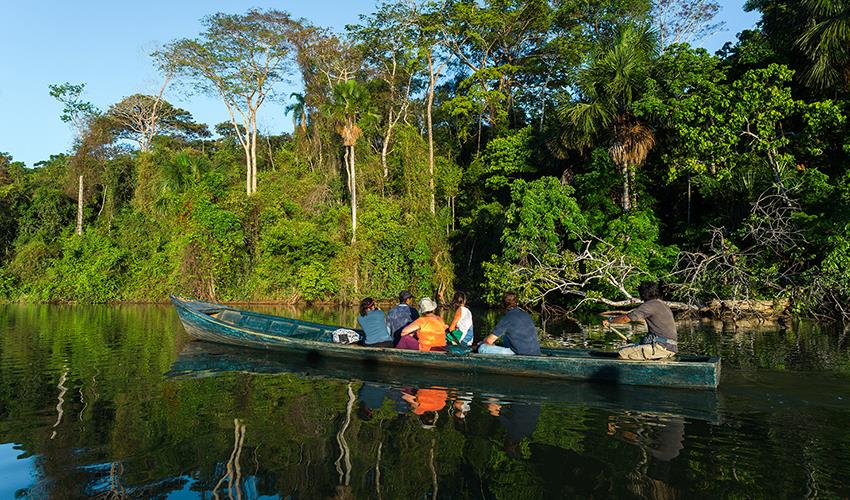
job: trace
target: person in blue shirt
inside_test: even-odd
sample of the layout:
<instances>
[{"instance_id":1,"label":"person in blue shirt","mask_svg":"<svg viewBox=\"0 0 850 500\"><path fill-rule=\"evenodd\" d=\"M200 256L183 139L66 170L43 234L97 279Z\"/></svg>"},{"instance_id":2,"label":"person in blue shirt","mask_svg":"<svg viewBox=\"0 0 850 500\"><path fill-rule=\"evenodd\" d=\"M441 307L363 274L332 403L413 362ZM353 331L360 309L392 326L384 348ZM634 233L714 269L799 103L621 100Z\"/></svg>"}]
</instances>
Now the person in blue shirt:
<instances>
[{"instance_id":1,"label":"person in blue shirt","mask_svg":"<svg viewBox=\"0 0 850 500\"><path fill-rule=\"evenodd\" d=\"M399 295L399 304L392 308L387 315L387 323L394 343L397 344L401 337L401 333L402 329L417 319L419 315L416 309L411 306L413 300L413 296L408 290L402 290Z\"/></svg>"},{"instance_id":2,"label":"person in blue shirt","mask_svg":"<svg viewBox=\"0 0 850 500\"><path fill-rule=\"evenodd\" d=\"M478 352L482 354L513 355L524 355L537 356L541 355L536 326L530 315L525 311L518 307L517 295L512 292L506 292L503 299L504 306L507 311L489 336L482 341L478 348ZM497 340L501 340L501 346L494 345Z\"/></svg>"},{"instance_id":3,"label":"person in blue shirt","mask_svg":"<svg viewBox=\"0 0 850 500\"><path fill-rule=\"evenodd\" d=\"M367 297L361 301L360 308L360 314L357 319L358 323L365 334L364 345L371 347L393 347L392 337L387 326L385 314L377 306L373 298Z\"/></svg>"}]
</instances>

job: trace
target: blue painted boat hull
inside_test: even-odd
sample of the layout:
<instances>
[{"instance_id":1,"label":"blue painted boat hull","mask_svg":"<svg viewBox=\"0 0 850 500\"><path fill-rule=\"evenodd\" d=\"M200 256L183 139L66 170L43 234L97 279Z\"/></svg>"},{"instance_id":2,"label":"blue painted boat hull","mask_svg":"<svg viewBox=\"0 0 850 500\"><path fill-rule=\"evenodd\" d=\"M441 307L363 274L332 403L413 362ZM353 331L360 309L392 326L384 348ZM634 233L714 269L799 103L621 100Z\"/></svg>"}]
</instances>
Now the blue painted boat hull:
<instances>
[{"instance_id":1,"label":"blue painted boat hull","mask_svg":"<svg viewBox=\"0 0 850 500\"><path fill-rule=\"evenodd\" d=\"M331 333L339 327L240 310L222 305L172 297L172 301L187 333L193 338L205 341L257 349L299 353L310 358L318 357L370 363L427 368L475 374L508 374L514 376L591 381L640 386L654 386L696 389L715 389L720 381L720 357L683 356L671 361L635 361L619 359L615 353L576 349L543 349L543 356L504 356L477 354L430 353L389 348L378 348L336 344L330 341Z\"/></svg>"}]
</instances>

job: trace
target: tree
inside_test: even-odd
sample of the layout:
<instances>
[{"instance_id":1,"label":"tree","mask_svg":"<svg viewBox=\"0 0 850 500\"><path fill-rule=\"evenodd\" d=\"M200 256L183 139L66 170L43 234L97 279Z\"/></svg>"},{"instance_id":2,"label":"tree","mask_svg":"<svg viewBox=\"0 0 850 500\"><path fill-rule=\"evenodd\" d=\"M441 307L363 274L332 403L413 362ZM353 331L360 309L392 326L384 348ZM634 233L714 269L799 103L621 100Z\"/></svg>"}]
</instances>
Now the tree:
<instances>
[{"instance_id":1,"label":"tree","mask_svg":"<svg viewBox=\"0 0 850 500\"><path fill-rule=\"evenodd\" d=\"M94 121L100 115L100 111L90 102L81 100L86 84L72 84L66 83L59 85L49 85L50 95L64 105L63 111L60 118L63 122L72 124L77 140L81 142L81 147L85 145L84 137ZM77 204L76 235L82 235L83 225L83 200L85 188L84 174L80 173L77 180L77 188L76 192Z\"/></svg>"},{"instance_id":2,"label":"tree","mask_svg":"<svg viewBox=\"0 0 850 500\"><path fill-rule=\"evenodd\" d=\"M296 58L304 85L304 97L306 110L311 121L310 142L313 152L308 159L317 163L321 166L325 164L324 157L325 143L330 141L335 127L335 119L315 111L327 108L332 100L334 86L354 78L361 66L360 54L351 43L345 42L328 30L305 24L295 35L294 43L297 50Z\"/></svg>"},{"instance_id":3,"label":"tree","mask_svg":"<svg viewBox=\"0 0 850 500\"><path fill-rule=\"evenodd\" d=\"M344 160L351 205L351 221L352 233L351 242L356 243L357 215L357 193L355 159L355 146L363 130L357 122L362 119L368 119L374 116L370 111L370 97L365 87L354 80L349 80L335 85L333 89L333 98L328 110L337 122L337 132L341 136L345 149Z\"/></svg>"},{"instance_id":4,"label":"tree","mask_svg":"<svg viewBox=\"0 0 850 500\"><path fill-rule=\"evenodd\" d=\"M60 119L66 123L70 123L73 127L75 132L79 136L86 127L90 119L100 114L100 112L92 103L82 100L82 95L85 89L85 84L72 84L67 82L63 84L53 84L49 85L49 95L64 105Z\"/></svg>"},{"instance_id":5,"label":"tree","mask_svg":"<svg viewBox=\"0 0 850 500\"><path fill-rule=\"evenodd\" d=\"M797 41L810 60L810 65L803 76L805 82L812 86L822 88L832 87L841 84L846 85L850 84L850 14L850 0L803 0L802 2L810 17L807 27Z\"/></svg>"},{"instance_id":6,"label":"tree","mask_svg":"<svg viewBox=\"0 0 850 500\"><path fill-rule=\"evenodd\" d=\"M0 264L3 263L18 233L19 220L29 194L26 185L25 165L21 162L14 161L10 155L0 152Z\"/></svg>"},{"instance_id":7,"label":"tree","mask_svg":"<svg viewBox=\"0 0 850 500\"><path fill-rule=\"evenodd\" d=\"M617 166L622 179L621 205L626 212L633 207L636 201L634 178L635 169L643 164L655 144L654 130L635 115L634 104L646 90L652 60L657 52L657 42L652 32L645 27L628 25L622 28L615 45L592 56L587 68L579 74L579 100L563 99L558 110L558 117L564 125L560 140L569 147L587 148L601 139L608 143L610 156Z\"/></svg>"},{"instance_id":8,"label":"tree","mask_svg":"<svg viewBox=\"0 0 850 500\"><path fill-rule=\"evenodd\" d=\"M446 104L455 107L458 113L470 115L470 121L477 129L477 152L481 150L482 130L485 123L491 130L500 125L506 125L514 105L513 98L516 75L524 70L524 64L535 56L544 45L550 23L552 11L547 2L539 0L490 0L482 3L470 2L450 2L445 10L446 21L442 25L442 40L447 48L469 73L458 87L458 94Z\"/></svg>"},{"instance_id":9,"label":"tree","mask_svg":"<svg viewBox=\"0 0 850 500\"><path fill-rule=\"evenodd\" d=\"M655 0L652 7L651 18L658 34L660 47L663 52L669 46L675 44L696 42L722 29L725 24L724 22L712 22L720 9L720 5L714 0Z\"/></svg>"},{"instance_id":10,"label":"tree","mask_svg":"<svg viewBox=\"0 0 850 500\"><path fill-rule=\"evenodd\" d=\"M195 137L209 137L210 133L205 125L194 122L192 115L187 111L176 107L161 98L142 94L133 94L110 106L105 115L112 125L116 138L132 141L138 143L140 151L148 151L154 137L159 133L164 135L181 136L188 138Z\"/></svg>"},{"instance_id":11,"label":"tree","mask_svg":"<svg viewBox=\"0 0 850 500\"><path fill-rule=\"evenodd\" d=\"M163 69L170 70L193 81L200 90L220 96L228 110L233 128L245 153L246 167L246 193L251 196L257 188L257 112L268 97L274 94L275 86L286 79L294 34L300 26L285 13L275 10L250 10L244 15L215 14L204 19L205 30L198 39L183 39L172 42L155 55Z\"/></svg>"},{"instance_id":12,"label":"tree","mask_svg":"<svg viewBox=\"0 0 850 500\"><path fill-rule=\"evenodd\" d=\"M444 19L440 4L430 3L426 12L420 12L414 4L413 14L417 20L417 35L419 50L426 63L428 77L426 95L426 123L429 153L429 187L431 195L430 210L432 214L436 214L436 192L434 180L434 168L435 162L433 124L433 106L437 83L451 60L450 53L445 53L441 38L441 30Z\"/></svg>"},{"instance_id":13,"label":"tree","mask_svg":"<svg viewBox=\"0 0 850 500\"><path fill-rule=\"evenodd\" d=\"M393 132L399 121L406 117L410 102L411 93L414 88L416 74L421 70L421 58L417 47L415 10L402 3L385 3L379 6L375 14L371 16L361 16L362 25L356 25L347 27L353 38L358 40L364 52L368 70L376 75L379 82L381 94L377 101L382 103L383 113L381 152L381 162L385 179L389 173L387 159Z\"/></svg>"},{"instance_id":14,"label":"tree","mask_svg":"<svg viewBox=\"0 0 850 500\"><path fill-rule=\"evenodd\" d=\"M304 96L298 93L291 93L290 98L295 100L284 109L286 114L292 113L294 130L299 131L303 134L306 134L308 122L306 102Z\"/></svg>"}]
</instances>

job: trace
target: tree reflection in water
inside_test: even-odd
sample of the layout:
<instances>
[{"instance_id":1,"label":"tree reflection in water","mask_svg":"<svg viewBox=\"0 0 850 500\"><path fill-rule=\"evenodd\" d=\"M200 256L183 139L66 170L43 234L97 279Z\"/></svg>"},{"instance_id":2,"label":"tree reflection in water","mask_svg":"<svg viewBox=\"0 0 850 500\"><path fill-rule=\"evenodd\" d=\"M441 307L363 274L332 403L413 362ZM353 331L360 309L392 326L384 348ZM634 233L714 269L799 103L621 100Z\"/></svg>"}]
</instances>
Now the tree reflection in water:
<instances>
[{"instance_id":1,"label":"tree reflection in water","mask_svg":"<svg viewBox=\"0 0 850 500\"><path fill-rule=\"evenodd\" d=\"M425 372L306 365L242 350L187 344L172 310L158 307L64 307L0 306L0 436L18 452L0 457L2 470L20 471L6 483L30 485L0 496L45 498L205 496L215 498L423 498L648 497L652 498L805 496L810 491L829 498L850 495L850 428L850 385L845 373L850 355L837 347L841 338L810 329L771 332L762 330L718 339L714 333L683 329L682 341L689 349L723 353L725 378L718 394L517 380L458 377L431 380ZM809 371L790 371L787 366L804 367Z\"/></svg>"}]
</instances>

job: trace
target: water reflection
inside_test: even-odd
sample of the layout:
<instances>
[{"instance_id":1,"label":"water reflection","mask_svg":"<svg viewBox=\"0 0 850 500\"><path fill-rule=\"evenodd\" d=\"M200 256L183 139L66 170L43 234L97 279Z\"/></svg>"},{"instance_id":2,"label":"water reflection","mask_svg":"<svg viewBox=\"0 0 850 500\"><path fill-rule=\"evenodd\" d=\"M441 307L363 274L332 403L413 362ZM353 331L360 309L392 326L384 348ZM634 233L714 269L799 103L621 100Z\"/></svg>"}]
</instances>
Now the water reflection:
<instances>
[{"instance_id":1,"label":"water reflection","mask_svg":"<svg viewBox=\"0 0 850 500\"><path fill-rule=\"evenodd\" d=\"M688 350L723 354L725 375L718 393L451 375L415 370L300 361L283 356L188 342L172 310L164 307L86 307L0 306L0 498L158 497L195 498L513 498L832 497L850 496L850 383L846 339L809 325L724 332L709 325L683 326L682 338ZM587 326L580 332L552 332L552 343L609 347L614 340Z\"/></svg>"}]
</instances>

